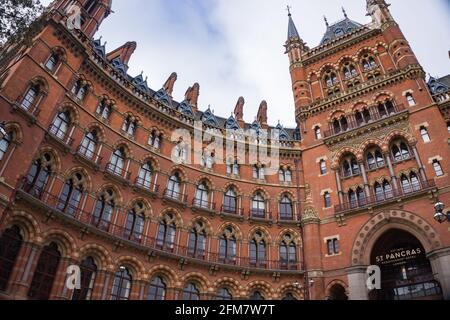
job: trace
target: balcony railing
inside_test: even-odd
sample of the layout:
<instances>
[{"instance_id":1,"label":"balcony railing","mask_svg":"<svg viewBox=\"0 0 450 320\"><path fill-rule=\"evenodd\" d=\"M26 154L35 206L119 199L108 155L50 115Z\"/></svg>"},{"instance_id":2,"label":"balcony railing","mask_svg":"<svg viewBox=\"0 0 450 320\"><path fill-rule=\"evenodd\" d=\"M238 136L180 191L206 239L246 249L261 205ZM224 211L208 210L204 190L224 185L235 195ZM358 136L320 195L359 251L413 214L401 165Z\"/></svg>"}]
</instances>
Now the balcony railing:
<instances>
[{"instance_id":1,"label":"balcony railing","mask_svg":"<svg viewBox=\"0 0 450 320\"><path fill-rule=\"evenodd\" d=\"M284 213L279 213L278 216L278 220L281 222L291 222L300 221L300 216L296 216L294 213L290 214Z\"/></svg>"},{"instance_id":2,"label":"balcony railing","mask_svg":"<svg viewBox=\"0 0 450 320\"><path fill-rule=\"evenodd\" d=\"M403 112L407 110L402 103L398 105L393 105L392 111L388 113L382 115L379 111L376 106L371 107L374 111L369 121L358 122L354 120L347 120L347 128L334 128L332 127L328 130L324 132L324 137L329 138L341 134L345 133L357 128L360 128L377 121Z\"/></svg>"},{"instance_id":3,"label":"balcony railing","mask_svg":"<svg viewBox=\"0 0 450 320\"><path fill-rule=\"evenodd\" d=\"M159 185L153 183L140 177L137 177L135 181L135 186L136 186L141 189L143 189L149 192L156 193L158 193L160 188Z\"/></svg>"},{"instance_id":4,"label":"balcony railing","mask_svg":"<svg viewBox=\"0 0 450 320\"><path fill-rule=\"evenodd\" d=\"M231 206L222 205L221 208L221 212L228 215L234 215L239 217L243 217L243 208L239 208Z\"/></svg>"},{"instance_id":5,"label":"balcony railing","mask_svg":"<svg viewBox=\"0 0 450 320\"><path fill-rule=\"evenodd\" d=\"M252 208L250 209L249 210L249 217L252 218L257 219L272 220L272 213L267 211L268 210L260 209L256 209Z\"/></svg>"},{"instance_id":6,"label":"balcony railing","mask_svg":"<svg viewBox=\"0 0 450 320\"><path fill-rule=\"evenodd\" d=\"M101 156L98 156L92 151L82 145L79 145L77 149L77 154L86 160L87 160L97 165L100 165L103 159Z\"/></svg>"},{"instance_id":7,"label":"balcony railing","mask_svg":"<svg viewBox=\"0 0 450 320\"><path fill-rule=\"evenodd\" d=\"M167 199L169 199L177 201L182 203L187 204L188 198L188 196L174 190L166 188L164 191L164 197Z\"/></svg>"},{"instance_id":8,"label":"balcony railing","mask_svg":"<svg viewBox=\"0 0 450 320\"><path fill-rule=\"evenodd\" d=\"M70 220L75 224L80 223L85 227L89 226L101 232L104 232L116 238L133 243L148 253L148 249L161 251L174 258L183 257L191 259L203 263L225 265L233 267L283 271L288 271L292 270L303 271L303 263L299 261L269 260L265 260L256 261L247 257L241 257L236 255L225 257L220 253L204 250L197 250L171 242L146 235L142 232L129 229L113 223L113 217L107 220L99 218L91 212L81 209L81 204L78 206L73 206L63 201L56 196L41 189L30 186L26 179L22 179L22 181L16 192L22 192L30 196L30 200L22 196L26 201L32 201L33 205L38 205L47 212L50 208L54 214L58 214Z\"/></svg>"},{"instance_id":9,"label":"balcony railing","mask_svg":"<svg viewBox=\"0 0 450 320\"><path fill-rule=\"evenodd\" d=\"M215 211L216 207L216 205L214 202L210 202L206 200L202 200L200 199L194 198L192 202L192 206L199 209L203 209L213 211Z\"/></svg>"},{"instance_id":10,"label":"balcony railing","mask_svg":"<svg viewBox=\"0 0 450 320\"><path fill-rule=\"evenodd\" d=\"M408 185L403 187L399 186L399 190L396 191L395 189L386 193L373 195L356 200L352 201L348 201L344 203L335 206L335 212L340 213L355 210L363 209L368 207L372 207L378 205L405 197L420 193L427 190L432 189L436 187L434 179L429 181L423 181L419 183L413 184Z\"/></svg>"},{"instance_id":11,"label":"balcony railing","mask_svg":"<svg viewBox=\"0 0 450 320\"><path fill-rule=\"evenodd\" d=\"M67 135L67 131L55 126L54 124L50 125L50 126L48 131L50 135L61 141L64 144L68 146L71 146L73 143L74 139L72 138L68 138Z\"/></svg>"},{"instance_id":12,"label":"balcony railing","mask_svg":"<svg viewBox=\"0 0 450 320\"><path fill-rule=\"evenodd\" d=\"M106 166L106 171L113 175L114 175L126 180L129 180L131 175L131 172L127 171L122 167L112 163L108 163Z\"/></svg>"}]
</instances>

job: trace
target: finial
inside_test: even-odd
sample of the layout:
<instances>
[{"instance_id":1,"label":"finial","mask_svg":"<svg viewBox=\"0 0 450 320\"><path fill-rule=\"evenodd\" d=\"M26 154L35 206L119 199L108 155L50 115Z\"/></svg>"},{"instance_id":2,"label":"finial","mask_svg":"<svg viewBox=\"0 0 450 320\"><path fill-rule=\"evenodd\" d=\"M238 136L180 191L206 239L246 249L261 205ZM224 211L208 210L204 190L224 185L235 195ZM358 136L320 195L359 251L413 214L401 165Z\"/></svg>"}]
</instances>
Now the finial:
<instances>
[{"instance_id":1,"label":"finial","mask_svg":"<svg viewBox=\"0 0 450 320\"><path fill-rule=\"evenodd\" d=\"M145 79L146 82L148 80L148 76L146 76Z\"/></svg>"},{"instance_id":2,"label":"finial","mask_svg":"<svg viewBox=\"0 0 450 320\"><path fill-rule=\"evenodd\" d=\"M292 7L288 5L287 6L288 15L290 18L291 14L290 9L292 9Z\"/></svg>"},{"instance_id":3,"label":"finial","mask_svg":"<svg viewBox=\"0 0 450 320\"><path fill-rule=\"evenodd\" d=\"M345 18L348 18L348 16L344 7L342 7L342 10Z\"/></svg>"},{"instance_id":4,"label":"finial","mask_svg":"<svg viewBox=\"0 0 450 320\"><path fill-rule=\"evenodd\" d=\"M325 15L324 16L324 20L326 24L327 27L329 27L329 24L327 19Z\"/></svg>"}]
</instances>

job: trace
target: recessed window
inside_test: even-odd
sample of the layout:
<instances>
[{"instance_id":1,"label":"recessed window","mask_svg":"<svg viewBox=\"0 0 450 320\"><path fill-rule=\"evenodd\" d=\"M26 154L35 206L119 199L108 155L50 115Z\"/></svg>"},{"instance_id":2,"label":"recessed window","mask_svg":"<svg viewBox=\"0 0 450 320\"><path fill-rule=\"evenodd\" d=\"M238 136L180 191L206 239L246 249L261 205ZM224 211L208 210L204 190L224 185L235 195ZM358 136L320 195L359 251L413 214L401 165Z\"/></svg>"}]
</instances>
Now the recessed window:
<instances>
[{"instance_id":1,"label":"recessed window","mask_svg":"<svg viewBox=\"0 0 450 320\"><path fill-rule=\"evenodd\" d=\"M47 61L46 65L45 65L48 70L53 72L58 64L60 59L58 54L54 53L53 53Z\"/></svg>"},{"instance_id":2,"label":"recessed window","mask_svg":"<svg viewBox=\"0 0 450 320\"><path fill-rule=\"evenodd\" d=\"M321 128L318 126L316 126L314 130L315 134L316 141L317 140L318 140L322 139Z\"/></svg>"},{"instance_id":3,"label":"recessed window","mask_svg":"<svg viewBox=\"0 0 450 320\"><path fill-rule=\"evenodd\" d=\"M415 106L416 104L415 100L412 94L411 93L407 93L406 96L407 101L409 106Z\"/></svg>"},{"instance_id":4,"label":"recessed window","mask_svg":"<svg viewBox=\"0 0 450 320\"><path fill-rule=\"evenodd\" d=\"M328 239L327 242L327 248L328 254L329 256L336 255L340 253L339 244L339 240L336 238L332 238L334 239Z\"/></svg>"},{"instance_id":5,"label":"recessed window","mask_svg":"<svg viewBox=\"0 0 450 320\"><path fill-rule=\"evenodd\" d=\"M433 167L435 171L436 175L436 176L440 177L438 176L442 176L444 175L441 165L439 161L435 159L434 161L433 159Z\"/></svg>"},{"instance_id":6,"label":"recessed window","mask_svg":"<svg viewBox=\"0 0 450 320\"><path fill-rule=\"evenodd\" d=\"M450 121L448 121L447 124L447 128L449 135L450 133Z\"/></svg>"},{"instance_id":7,"label":"recessed window","mask_svg":"<svg viewBox=\"0 0 450 320\"><path fill-rule=\"evenodd\" d=\"M425 143L429 143L431 141L428 131L426 127L422 126L420 129L420 131L422 138L424 142Z\"/></svg>"},{"instance_id":8,"label":"recessed window","mask_svg":"<svg viewBox=\"0 0 450 320\"><path fill-rule=\"evenodd\" d=\"M326 161L322 159L321 161L320 159L320 174L323 175L327 174L327 168Z\"/></svg>"},{"instance_id":9,"label":"recessed window","mask_svg":"<svg viewBox=\"0 0 450 320\"><path fill-rule=\"evenodd\" d=\"M329 192L325 192L324 195L324 202L325 208L330 208L332 206L331 197L330 193Z\"/></svg>"}]
</instances>

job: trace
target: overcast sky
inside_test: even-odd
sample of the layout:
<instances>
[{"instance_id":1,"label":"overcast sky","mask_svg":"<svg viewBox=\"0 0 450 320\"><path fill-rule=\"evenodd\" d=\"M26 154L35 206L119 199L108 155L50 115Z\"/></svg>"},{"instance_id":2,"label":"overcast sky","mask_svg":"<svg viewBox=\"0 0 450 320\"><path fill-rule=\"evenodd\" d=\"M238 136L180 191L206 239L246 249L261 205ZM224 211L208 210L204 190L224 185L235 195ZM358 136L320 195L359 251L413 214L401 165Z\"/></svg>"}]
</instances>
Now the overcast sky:
<instances>
[{"instance_id":1,"label":"overcast sky","mask_svg":"<svg viewBox=\"0 0 450 320\"><path fill-rule=\"evenodd\" d=\"M103 36L103 41L107 41L107 51L111 51L127 41L137 41L138 47L129 64L130 75L139 75L143 70L151 89L158 90L173 71L177 72L178 78L174 92L175 100L182 101L187 88L197 81L200 85L199 109L205 110L210 104L216 115L227 117L231 114L239 96L245 97L244 118L248 123L254 120L261 100L267 100L269 123L275 126L279 120L287 127L295 127L293 98L291 88L288 60L283 48L287 35L287 4L291 5L293 18L301 37L311 47L317 46L325 31L324 14L330 23L343 18L341 6L346 8L349 18L361 23L368 23L371 19L366 16L366 1L362 0L213 0L113 0L113 13L105 21L95 37ZM426 72L438 76L450 74L450 60L448 54L450 47L450 0L390 0L392 13L418 57Z\"/></svg>"}]
</instances>

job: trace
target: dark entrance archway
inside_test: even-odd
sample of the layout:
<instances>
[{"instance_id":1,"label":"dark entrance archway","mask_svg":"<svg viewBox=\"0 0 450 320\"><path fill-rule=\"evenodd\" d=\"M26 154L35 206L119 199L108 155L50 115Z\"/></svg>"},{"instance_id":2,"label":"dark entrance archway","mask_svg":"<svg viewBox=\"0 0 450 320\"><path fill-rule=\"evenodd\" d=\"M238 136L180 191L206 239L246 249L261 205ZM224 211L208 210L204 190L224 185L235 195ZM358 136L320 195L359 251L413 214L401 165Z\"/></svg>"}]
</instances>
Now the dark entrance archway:
<instances>
[{"instance_id":1,"label":"dark entrance archway","mask_svg":"<svg viewBox=\"0 0 450 320\"><path fill-rule=\"evenodd\" d=\"M345 288L341 285L339 284L335 284L330 288L329 293L329 300L342 301L344 301L348 300L348 296L347 296Z\"/></svg>"},{"instance_id":2,"label":"dark entrance archway","mask_svg":"<svg viewBox=\"0 0 450 320\"><path fill-rule=\"evenodd\" d=\"M371 264L380 266L381 272L381 290L374 290L370 292L369 297L372 300L405 300L442 299L442 292L439 283L434 279L431 265L428 259L424 248L418 239L411 234L405 231L397 229L392 229L383 234L376 242L371 253Z\"/></svg>"}]
</instances>

